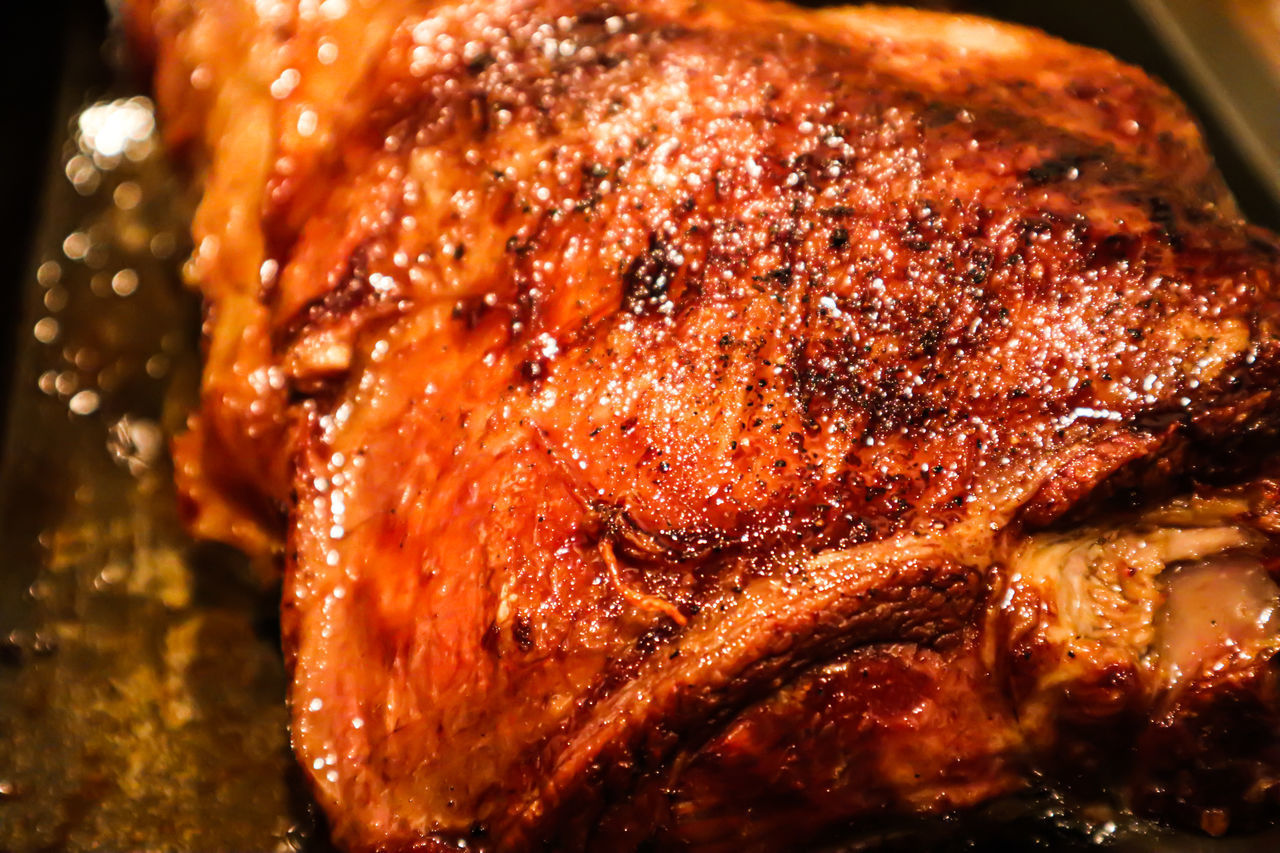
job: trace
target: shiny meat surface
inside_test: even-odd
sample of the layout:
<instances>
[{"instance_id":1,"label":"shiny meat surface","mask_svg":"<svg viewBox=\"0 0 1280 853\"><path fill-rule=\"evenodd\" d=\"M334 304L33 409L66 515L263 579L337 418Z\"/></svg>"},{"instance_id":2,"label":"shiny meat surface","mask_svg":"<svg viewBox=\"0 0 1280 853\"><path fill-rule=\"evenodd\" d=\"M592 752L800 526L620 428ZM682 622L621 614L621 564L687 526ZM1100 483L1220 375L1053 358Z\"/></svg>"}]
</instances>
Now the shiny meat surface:
<instances>
[{"instance_id":1,"label":"shiny meat surface","mask_svg":"<svg viewBox=\"0 0 1280 853\"><path fill-rule=\"evenodd\" d=\"M1023 28L899 9L807 11L753 1L689 3L139 0L125 4L137 39L152 55L170 145L187 153L204 189L188 273L205 293L207 356L201 406L175 447L192 530L283 561L294 746L341 844L352 850L441 850L457 839L492 849L778 848L873 814L954 810L1021 787L1032 774L1115 763L1137 807L1215 833L1277 813L1275 624L1257 615L1269 589L1271 489L1259 483L1207 523L1194 511L1160 542L1132 544L1133 529L1078 520L1090 505L1130 486L1170 487L1271 428L1277 411L1277 240L1241 222L1181 104L1140 71ZM1199 617L1162 613L1166 566L1204 557L1246 565L1225 572L1241 641L1211 631L1198 653L1156 635ZM1247 716L1248 737L1217 734Z\"/></svg>"}]
</instances>

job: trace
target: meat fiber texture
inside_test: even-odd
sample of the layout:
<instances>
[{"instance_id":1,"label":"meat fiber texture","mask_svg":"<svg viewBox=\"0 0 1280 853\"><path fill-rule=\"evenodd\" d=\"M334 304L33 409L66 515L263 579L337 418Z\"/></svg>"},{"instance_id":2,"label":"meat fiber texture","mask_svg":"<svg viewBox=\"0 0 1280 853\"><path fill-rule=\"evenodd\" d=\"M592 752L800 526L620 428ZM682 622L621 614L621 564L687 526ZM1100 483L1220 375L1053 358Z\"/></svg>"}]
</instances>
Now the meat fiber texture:
<instances>
[{"instance_id":1,"label":"meat fiber texture","mask_svg":"<svg viewBox=\"0 0 1280 853\"><path fill-rule=\"evenodd\" d=\"M1280 798L1271 544L1277 490L1259 461L1278 411L1277 238L1242 221L1182 104L1138 69L1033 31L970 17L874 8L809 11L751 0L590 3L573 0L125 0L131 32L151 60L167 138L203 188L187 275L204 293L206 356L200 407L175 445L178 480L192 531L282 563L294 748L340 845L354 851L444 850L460 840L491 850L782 849L872 815L958 810L1054 775L1118 779L1122 804L1215 833L1274 818ZM1179 492L1173 503L1088 517L1106 498ZM1243 457L1242 485L1216 490L1195 483ZM1176 563L1213 561L1171 592ZM1241 615L1225 630L1212 617L1217 594Z\"/></svg>"}]
</instances>

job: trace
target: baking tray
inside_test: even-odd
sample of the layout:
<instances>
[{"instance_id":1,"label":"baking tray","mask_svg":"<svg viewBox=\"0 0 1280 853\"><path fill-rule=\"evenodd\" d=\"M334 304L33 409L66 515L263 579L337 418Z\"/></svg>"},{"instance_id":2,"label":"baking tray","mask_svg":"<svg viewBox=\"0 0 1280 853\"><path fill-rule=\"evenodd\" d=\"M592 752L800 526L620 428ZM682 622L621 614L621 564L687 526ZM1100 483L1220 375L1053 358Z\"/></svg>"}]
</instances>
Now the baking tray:
<instances>
[{"instance_id":1,"label":"baking tray","mask_svg":"<svg viewBox=\"0 0 1280 853\"><path fill-rule=\"evenodd\" d=\"M198 381L198 301L180 285L180 265L188 249L184 220L192 202L158 148L150 107L137 80L122 72L104 6L94 0L41 4L34 30L9 27L6 80L29 78L23 99L11 101L6 124L26 130L5 140L3 273L6 281L3 458L0 470L0 851L141 850L325 851L325 832L289 754L283 665L278 648L277 591L231 550L191 541L178 526L165 435L180 426ZM1034 793L957 819L887 824L833 849L1070 849L1280 850L1276 835L1220 841L1153 831L1098 812L1090 822L1069 816L1064 802ZM1202 111L1216 155L1244 207L1257 222L1280 225L1279 207L1212 101L1129 5L1097 2L991 2L956 5L1038 25L1076 41L1102 46L1165 77Z\"/></svg>"},{"instance_id":2,"label":"baking tray","mask_svg":"<svg viewBox=\"0 0 1280 853\"><path fill-rule=\"evenodd\" d=\"M128 75L111 71L119 42L106 36L107 17L100 3L53 3L52 32L35 51L21 48L30 65L15 72L39 81L42 73L59 76L60 85L45 80L53 129L26 163L5 158L9 168L37 175L39 193L28 214L10 216L17 229L24 218L35 223L30 236L11 239L30 248L22 273L8 284L19 320L12 330L0 511L0 851L109 850L265 851L324 848L288 749L285 683L274 603L279 595L230 550L193 542L179 528L164 435L180 425L197 388L199 305L180 282L189 200L159 150L150 107ZM37 103L26 116L8 114L7 124L35 135ZM41 42L40 31L20 35Z\"/></svg>"}]
</instances>

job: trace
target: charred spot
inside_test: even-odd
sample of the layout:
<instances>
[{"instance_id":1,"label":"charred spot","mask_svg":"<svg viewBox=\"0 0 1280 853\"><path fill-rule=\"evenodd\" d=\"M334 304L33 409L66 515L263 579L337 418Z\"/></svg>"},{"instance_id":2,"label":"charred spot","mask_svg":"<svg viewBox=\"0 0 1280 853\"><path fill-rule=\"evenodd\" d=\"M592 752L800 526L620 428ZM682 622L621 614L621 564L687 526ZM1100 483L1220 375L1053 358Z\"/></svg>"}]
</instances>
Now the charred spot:
<instances>
[{"instance_id":1,"label":"charred spot","mask_svg":"<svg viewBox=\"0 0 1280 853\"><path fill-rule=\"evenodd\" d=\"M1077 156L1064 156L1047 159L1029 169L1026 173L1027 180L1033 185L1040 186L1065 180L1077 180L1088 158Z\"/></svg>"},{"instance_id":2,"label":"charred spot","mask_svg":"<svg viewBox=\"0 0 1280 853\"><path fill-rule=\"evenodd\" d=\"M975 250L967 256L967 266L963 276L972 284L979 285L985 283L989 277L993 259L992 253L987 250Z\"/></svg>"},{"instance_id":3,"label":"charred spot","mask_svg":"<svg viewBox=\"0 0 1280 853\"><path fill-rule=\"evenodd\" d=\"M529 383L535 383L544 378L547 372L548 364L546 359L539 358L537 359L527 359L521 362L519 370L522 379Z\"/></svg>"},{"instance_id":4,"label":"charred spot","mask_svg":"<svg viewBox=\"0 0 1280 853\"><path fill-rule=\"evenodd\" d=\"M850 238L848 229L843 227L838 227L832 231L829 240L829 245L832 250L840 250L848 245Z\"/></svg>"},{"instance_id":5,"label":"charred spot","mask_svg":"<svg viewBox=\"0 0 1280 853\"><path fill-rule=\"evenodd\" d=\"M528 651L534 646L532 625L528 617L523 614L518 614L513 618L511 630L513 640L522 651Z\"/></svg>"},{"instance_id":6,"label":"charred spot","mask_svg":"<svg viewBox=\"0 0 1280 853\"><path fill-rule=\"evenodd\" d=\"M638 652L645 656L650 655L673 637L676 629L669 620L664 620L664 622L648 630L637 638L635 645Z\"/></svg>"},{"instance_id":7,"label":"charred spot","mask_svg":"<svg viewBox=\"0 0 1280 853\"><path fill-rule=\"evenodd\" d=\"M622 274L622 308L636 316L654 311L667 301L670 287L679 269L680 254L672 247L667 245L654 234L650 234L647 250L633 259Z\"/></svg>"},{"instance_id":8,"label":"charred spot","mask_svg":"<svg viewBox=\"0 0 1280 853\"><path fill-rule=\"evenodd\" d=\"M490 653L497 654L499 650L499 643L501 631L496 622L491 621L484 633L481 639L481 646Z\"/></svg>"},{"instance_id":9,"label":"charred spot","mask_svg":"<svg viewBox=\"0 0 1280 853\"><path fill-rule=\"evenodd\" d=\"M695 569L721 554L729 544L724 531L711 528L681 528L652 531L644 528L631 514L625 505L596 501L590 505L590 525L599 537L610 541L619 560L634 565L663 565L680 564Z\"/></svg>"},{"instance_id":10,"label":"charred spot","mask_svg":"<svg viewBox=\"0 0 1280 853\"><path fill-rule=\"evenodd\" d=\"M861 424L868 434L886 434L903 429L912 431L925 428L931 422L946 414L945 408L936 406L928 394L907 385L911 380L904 378L906 368L873 371L865 361L861 349L845 337L814 342L803 362L794 365L793 379L788 390L796 398L805 417L814 420L830 415L850 415L853 424ZM913 357L934 354L945 337L945 325L930 324L914 331Z\"/></svg>"},{"instance_id":11,"label":"charred spot","mask_svg":"<svg viewBox=\"0 0 1280 853\"><path fill-rule=\"evenodd\" d=\"M643 655L648 655L655 651L661 642L654 631L648 631L640 636L636 641L636 649Z\"/></svg>"},{"instance_id":12,"label":"charred spot","mask_svg":"<svg viewBox=\"0 0 1280 853\"><path fill-rule=\"evenodd\" d=\"M519 237L512 235L507 240L505 244L505 251L520 256L526 255L533 251L533 245L531 241L522 241Z\"/></svg>"},{"instance_id":13,"label":"charred spot","mask_svg":"<svg viewBox=\"0 0 1280 853\"><path fill-rule=\"evenodd\" d=\"M582 26L592 26L597 27L603 24L610 18L618 14L612 4L603 4L597 8L585 10L577 15L577 23Z\"/></svg>"},{"instance_id":14,"label":"charred spot","mask_svg":"<svg viewBox=\"0 0 1280 853\"><path fill-rule=\"evenodd\" d=\"M932 325L923 332L918 341L918 348L921 354L928 356L932 356L936 353L944 335L944 328L937 325Z\"/></svg>"},{"instance_id":15,"label":"charred spot","mask_svg":"<svg viewBox=\"0 0 1280 853\"><path fill-rule=\"evenodd\" d=\"M472 74L478 74L493 64L496 60L492 53L485 51L466 62L466 67L467 71Z\"/></svg>"},{"instance_id":16,"label":"charred spot","mask_svg":"<svg viewBox=\"0 0 1280 853\"><path fill-rule=\"evenodd\" d=\"M1183 425L1190 423L1191 416L1185 409L1175 406L1167 406L1140 413L1136 417L1130 429L1135 432L1161 433L1178 424Z\"/></svg>"},{"instance_id":17,"label":"charred spot","mask_svg":"<svg viewBox=\"0 0 1280 853\"><path fill-rule=\"evenodd\" d=\"M290 337L297 335L305 328L320 320L324 314L337 314L349 311L365 300L372 291L369 283L368 252L368 244L361 244L352 251L348 259L346 267L335 287L331 288L323 297L309 305L295 328L290 329Z\"/></svg>"},{"instance_id":18,"label":"charred spot","mask_svg":"<svg viewBox=\"0 0 1280 853\"><path fill-rule=\"evenodd\" d=\"M348 323L358 328L364 321L396 312L401 289L397 281L383 275L378 286L374 287L368 261L370 240L355 247L349 256L345 269L336 279L336 283L322 296L312 301L279 330L275 340L278 347L282 348L301 338L310 330Z\"/></svg>"},{"instance_id":19,"label":"charred spot","mask_svg":"<svg viewBox=\"0 0 1280 853\"><path fill-rule=\"evenodd\" d=\"M948 102L935 100L931 100L925 106L921 113L921 118L926 128L940 128L955 124L960 120L963 110Z\"/></svg>"},{"instance_id":20,"label":"charred spot","mask_svg":"<svg viewBox=\"0 0 1280 853\"><path fill-rule=\"evenodd\" d=\"M491 308L486 302L482 296L467 296L457 301L452 310L451 315L453 319L462 323L468 331L474 330Z\"/></svg>"},{"instance_id":21,"label":"charred spot","mask_svg":"<svg viewBox=\"0 0 1280 853\"><path fill-rule=\"evenodd\" d=\"M1102 266L1112 265L1123 261L1128 262L1135 260L1141 249L1141 241L1137 235L1127 234L1111 234L1098 241L1089 252L1089 260L1091 265Z\"/></svg>"},{"instance_id":22,"label":"charred spot","mask_svg":"<svg viewBox=\"0 0 1280 853\"><path fill-rule=\"evenodd\" d=\"M576 213L589 213L595 209L602 199L602 196L597 192L592 191L584 197L575 202L572 209Z\"/></svg>"},{"instance_id":23,"label":"charred spot","mask_svg":"<svg viewBox=\"0 0 1280 853\"><path fill-rule=\"evenodd\" d=\"M1162 237L1175 249L1181 248L1183 242L1177 212L1173 206L1166 198L1156 195L1146 198L1146 205L1152 222Z\"/></svg>"}]
</instances>

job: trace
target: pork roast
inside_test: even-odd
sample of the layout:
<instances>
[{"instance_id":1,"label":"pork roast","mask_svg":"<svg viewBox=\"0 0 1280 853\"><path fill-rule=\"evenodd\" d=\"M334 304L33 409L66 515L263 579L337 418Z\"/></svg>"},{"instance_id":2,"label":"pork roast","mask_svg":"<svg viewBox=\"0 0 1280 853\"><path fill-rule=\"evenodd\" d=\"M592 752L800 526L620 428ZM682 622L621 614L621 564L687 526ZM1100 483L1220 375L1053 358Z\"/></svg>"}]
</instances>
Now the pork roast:
<instances>
[{"instance_id":1,"label":"pork roast","mask_svg":"<svg viewBox=\"0 0 1280 853\"><path fill-rule=\"evenodd\" d=\"M810 11L754 0L125 0L135 39L152 58L167 137L203 189L187 273L206 298L203 401L174 450L191 530L282 562L294 748L340 845L351 851L788 849L870 816L954 811L1047 779L1112 787L1137 812L1216 833L1264 822L1280 813L1280 715L1276 563L1280 492L1267 456L1278 413L1280 242L1242 221L1183 105L1138 69L1033 31L970 17L871 8Z\"/></svg>"}]
</instances>

